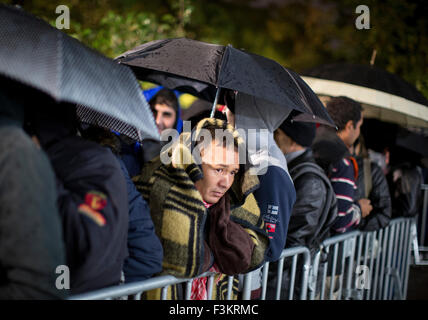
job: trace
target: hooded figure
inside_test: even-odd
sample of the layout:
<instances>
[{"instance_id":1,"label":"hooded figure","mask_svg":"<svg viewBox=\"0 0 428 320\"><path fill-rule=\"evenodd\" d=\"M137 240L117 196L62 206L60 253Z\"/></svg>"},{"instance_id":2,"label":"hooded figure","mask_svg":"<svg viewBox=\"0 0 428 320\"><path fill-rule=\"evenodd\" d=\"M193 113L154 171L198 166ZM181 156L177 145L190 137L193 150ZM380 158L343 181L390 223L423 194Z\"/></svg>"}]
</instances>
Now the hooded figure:
<instances>
[{"instance_id":1,"label":"hooded figure","mask_svg":"<svg viewBox=\"0 0 428 320\"><path fill-rule=\"evenodd\" d=\"M22 87L13 81L0 78L1 87L0 92L0 238L0 299L53 299L64 298L67 294L67 290L60 290L55 286L56 279L59 275L55 273L57 267L65 264L65 250L62 238L62 231L60 219L56 205L56 193L54 172L44 152L37 148L22 128L24 123L25 105L32 103L26 99L32 94L31 89Z\"/></svg>"},{"instance_id":2,"label":"hooded figure","mask_svg":"<svg viewBox=\"0 0 428 320\"><path fill-rule=\"evenodd\" d=\"M257 174L260 181L260 186L254 193L269 234L270 242L267 258L268 261L276 261L285 247L289 221L294 203L296 199L296 192L291 178L288 171L286 159L274 140L273 133L287 117L289 113L282 107L240 92L238 92L235 101L235 128L243 135L247 136L247 148L250 160L253 166L251 174Z\"/></svg>"},{"instance_id":3,"label":"hooded figure","mask_svg":"<svg viewBox=\"0 0 428 320\"><path fill-rule=\"evenodd\" d=\"M105 287L119 284L124 260L127 255L128 205L126 183L121 170L120 165L110 149L102 147L93 142L84 140L77 135L77 127L75 107L64 103L58 105L52 101L47 101L44 106L32 114L29 120L31 129L38 138L43 149L47 153L55 172L57 192L57 202L62 223L66 251L67 265L70 269L70 289L73 294L85 292Z\"/></svg>"},{"instance_id":4,"label":"hooded figure","mask_svg":"<svg viewBox=\"0 0 428 320\"><path fill-rule=\"evenodd\" d=\"M194 277L206 271L215 265L220 274L216 277L214 298L223 299L227 289L227 278L225 274L230 275L247 272L260 266L264 261L268 240L258 206L252 194L258 183L257 177L249 174L248 168L242 164L230 187L216 203L208 205L197 187L197 183L204 178L203 171L194 156L194 142L199 140L202 130L208 127L222 128L232 135L239 150L246 150L243 142L236 131L223 121L216 119L203 119L197 126L192 135L188 132L182 133L177 141L164 153L150 162L143 168L141 176L137 176L134 182L148 203L157 234L161 240L164 250L163 273L181 277ZM168 164L164 159L166 155L171 160ZM235 281L235 294L237 289Z\"/></svg>"}]
</instances>

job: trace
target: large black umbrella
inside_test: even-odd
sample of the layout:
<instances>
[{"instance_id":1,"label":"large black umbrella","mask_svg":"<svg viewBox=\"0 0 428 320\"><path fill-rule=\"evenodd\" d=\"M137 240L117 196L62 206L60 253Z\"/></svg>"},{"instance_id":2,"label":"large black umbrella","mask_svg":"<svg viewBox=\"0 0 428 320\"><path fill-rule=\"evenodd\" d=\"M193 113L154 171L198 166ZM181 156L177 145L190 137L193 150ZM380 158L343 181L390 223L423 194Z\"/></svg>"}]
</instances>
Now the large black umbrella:
<instances>
[{"instance_id":1,"label":"large black umbrella","mask_svg":"<svg viewBox=\"0 0 428 320\"><path fill-rule=\"evenodd\" d=\"M428 137L414 129L410 130L393 123L381 121L377 119L365 119L361 129L361 133L364 137L366 147L378 152L383 152L386 147L391 148L400 147L406 153L402 155L404 159L407 156L406 151L410 151L422 157L428 157Z\"/></svg>"},{"instance_id":2,"label":"large black umbrella","mask_svg":"<svg viewBox=\"0 0 428 320\"><path fill-rule=\"evenodd\" d=\"M221 88L235 90L283 107L289 110L295 110L302 113L297 118L303 121L314 121L330 125L334 124L324 107L316 95L302 79L294 72L285 68L273 60L228 46L217 45L183 38L152 41L144 44L124 53L115 59L120 63L128 65L133 69L138 79L154 82L169 88L187 92L207 100L216 102Z\"/></svg>"},{"instance_id":3,"label":"large black umbrella","mask_svg":"<svg viewBox=\"0 0 428 320\"><path fill-rule=\"evenodd\" d=\"M347 96L361 103L365 110L365 117L375 118L384 121L396 123L408 127L414 126L423 127L428 127L428 100L415 87L396 75L374 66L348 63L334 63L332 64L322 65L303 72L303 78L317 94L328 96L338 96L342 95Z\"/></svg>"},{"instance_id":4,"label":"large black umbrella","mask_svg":"<svg viewBox=\"0 0 428 320\"><path fill-rule=\"evenodd\" d=\"M125 127L124 133L134 138L141 140L145 138L159 139L158 132L150 109L142 94L137 81L131 70L125 66L120 65L83 45L75 39L52 27L46 22L15 7L0 5L0 74L14 80L37 89L51 96L57 101L64 101L81 105L77 110L79 116L82 121L110 128L120 132Z\"/></svg>"}]
</instances>

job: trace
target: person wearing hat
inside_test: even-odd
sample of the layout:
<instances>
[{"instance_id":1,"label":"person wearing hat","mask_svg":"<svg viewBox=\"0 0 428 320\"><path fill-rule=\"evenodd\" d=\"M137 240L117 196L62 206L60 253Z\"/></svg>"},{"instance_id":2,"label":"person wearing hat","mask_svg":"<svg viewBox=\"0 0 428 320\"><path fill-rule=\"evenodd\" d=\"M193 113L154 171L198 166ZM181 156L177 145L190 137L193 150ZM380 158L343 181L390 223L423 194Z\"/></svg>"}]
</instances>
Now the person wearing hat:
<instances>
[{"instance_id":1,"label":"person wearing hat","mask_svg":"<svg viewBox=\"0 0 428 320\"><path fill-rule=\"evenodd\" d=\"M293 180L296 191L296 201L293 208L290 220L286 245L287 247L298 246L306 246L313 250L317 249L320 243L329 236L329 230L337 215L337 205L332 186L323 169L317 165L314 158L310 147L315 137L316 127L314 123L309 123L292 121L289 116L274 133L274 137L279 147L286 157L290 174Z\"/></svg>"},{"instance_id":2,"label":"person wearing hat","mask_svg":"<svg viewBox=\"0 0 428 320\"><path fill-rule=\"evenodd\" d=\"M293 207L289 223L286 243L286 247L307 246L310 250L313 258L323 240L330 236L330 228L334 223L337 216L337 202L334 191L329 180L325 174L323 169L317 165L314 158L310 147L315 137L316 127L314 123L309 123L292 121L290 115L279 127L274 133L274 137L277 144L287 160L290 175L294 183L296 194L296 201ZM273 273L269 275L268 288L271 287L268 291L268 299L270 298L269 293L274 293L276 284L276 275ZM289 280L288 273L285 271L282 286L282 295L287 294ZM285 270L291 266L290 262L286 258L285 263ZM299 287L301 274L298 274L295 283ZM275 266L271 270L276 270Z\"/></svg>"}]
</instances>

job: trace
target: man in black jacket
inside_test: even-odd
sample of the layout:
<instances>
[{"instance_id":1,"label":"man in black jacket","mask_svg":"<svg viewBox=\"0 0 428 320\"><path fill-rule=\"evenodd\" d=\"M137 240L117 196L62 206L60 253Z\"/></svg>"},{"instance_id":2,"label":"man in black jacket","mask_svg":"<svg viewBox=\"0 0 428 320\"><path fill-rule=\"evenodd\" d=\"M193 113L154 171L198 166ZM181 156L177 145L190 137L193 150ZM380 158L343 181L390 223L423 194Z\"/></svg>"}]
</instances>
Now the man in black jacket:
<instances>
[{"instance_id":1,"label":"man in black jacket","mask_svg":"<svg viewBox=\"0 0 428 320\"><path fill-rule=\"evenodd\" d=\"M330 235L330 228L333 224L337 216L337 201L332 187L322 168L315 163L310 146L315 136L315 123L292 122L289 116L275 132L275 140L286 157L290 174L293 180L296 191L296 201L293 207L289 224L286 247L306 246L310 249L312 258L319 249L320 243ZM276 268L272 267L275 272L270 274L269 287L267 294L268 299L273 299L274 285L277 276ZM286 271L283 276L282 295L288 294L289 276ZM299 272L296 276L296 288L294 299L299 297L295 294L300 292L301 275ZM290 259L285 259L285 270L290 268ZM298 270L303 270L299 266Z\"/></svg>"},{"instance_id":2,"label":"man in black jacket","mask_svg":"<svg viewBox=\"0 0 428 320\"><path fill-rule=\"evenodd\" d=\"M48 100L44 107L33 113L29 120L29 127L40 142L41 146L47 154L55 172L57 188L57 203L62 223L66 252L67 265L70 270L70 288L72 294L80 293L118 284L120 280L123 262L128 253L127 248L128 213L128 201L126 183L118 162L110 149L102 147L93 142L85 140L77 136L77 127L75 107L64 103L58 104Z\"/></svg>"},{"instance_id":3,"label":"man in black jacket","mask_svg":"<svg viewBox=\"0 0 428 320\"><path fill-rule=\"evenodd\" d=\"M360 135L359 139L356 141L354 151L358 166L357 191L356 199L368 198L371 202L373 209L369 215L361 219L359 226L359 230L370 231L378 230L385 227L388 225L391 218L391 199L388 184L385 176L380 166L370 160L369 155L364 143L363 137Z\"/></svg>"},{"instance_id":4,"label":"man in black jacket","mask_svg":"<svg viewBox=\"0 0 428 320\"><path fill-rule=\"evenodd\" d=\"M329 231L337 215L337 202L331 185L323 170L315 163L310 146L315 136L315 124L311 123L293 122L292 123L288 117L275 132L275 139L278 145L285 155L289 167L289 171L295 185L297 197L292 211L288 231L287 242L287 247L298 246L307 246L312 250L316 250L321 242L329 236Z\"/></svg>"}]
</instances>

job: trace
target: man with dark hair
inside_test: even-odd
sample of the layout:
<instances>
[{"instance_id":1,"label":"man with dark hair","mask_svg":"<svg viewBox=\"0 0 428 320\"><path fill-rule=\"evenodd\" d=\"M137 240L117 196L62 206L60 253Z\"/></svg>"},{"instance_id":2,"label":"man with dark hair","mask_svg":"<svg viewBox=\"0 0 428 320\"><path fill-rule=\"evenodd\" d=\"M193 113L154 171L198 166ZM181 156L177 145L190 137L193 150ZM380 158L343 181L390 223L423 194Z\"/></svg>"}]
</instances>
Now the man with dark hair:
<instances>
[{"instance_id":1,"label":"man with dark hair","mask_svg":"<svg viewBox=\"0 0 428 320\"><path fill-rule=\"evenodd\" d=\"M360 135L360 129L363 122L362 112L362 108L360 104L353 100L344 96L340 96L331 99L327 104L327 109L331 118L335 123L338 129L337 134L345 144L348 149L352 147L354 143Z\"/></svg>"},{"instance_id":2,"label":"man with dark hair","mask_svg":"<svg viewBox=\"0 0 428 320\"><path fill-rule=\"evenodd\" d=\"M173 91L166 88L162 88L149 102L149 104L152 110L159 133L166 129L174 129L177 127L178 119L178 110L179 106L177 97Z\"/></svg>"},{"instance_id":3,"label":"man with dark hair","mask_svg":"<svg viewBox=\"0 0 428 320\"><path fill-rule=\"evenodd\" d=\"M356 201L356 180L358 176L358 166L356 161L351 155L350 150L360 133L360 128L363 122L361 105L351 99L344 97L333 97L327 103L326 108L338 128L337 132L330 128L323 126L319 127L312 147L316 161L325 171L330 179L338 201L338 216L333 226L333 230L339 233L343 233L353 229L359 225L362 217L366 217L372 209L369 199L364 198Z\"/></svg>"}]
</instances>

